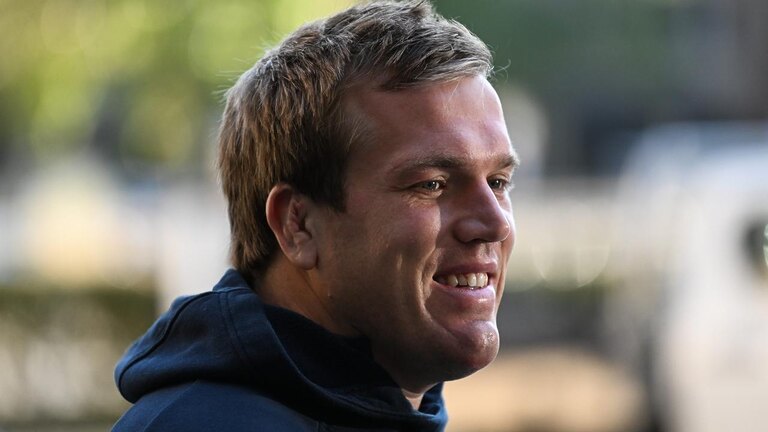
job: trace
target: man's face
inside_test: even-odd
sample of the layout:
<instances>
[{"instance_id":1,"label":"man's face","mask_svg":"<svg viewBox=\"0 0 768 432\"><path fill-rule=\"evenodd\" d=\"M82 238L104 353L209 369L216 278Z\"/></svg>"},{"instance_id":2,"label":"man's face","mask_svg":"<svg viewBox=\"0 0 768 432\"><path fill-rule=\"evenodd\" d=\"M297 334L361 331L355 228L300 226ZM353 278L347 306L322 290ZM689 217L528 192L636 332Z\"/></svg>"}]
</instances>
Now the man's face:
<instances>
[{"instance_id":1,"label":"man's face","mask_svg":"<svg viewBox=\"0 0 768 432\"><path fill-rule=\"evenodd\" d=\"M346 180L346 208L344 212L325 211L317 224L318 260L311 282L325 297L324 304L339 327L350 328L370 338L375 357L405 390L422 391L437 382L463 377L489 364L497 354L499 340L495 317L503 290L506 264L514 242L514 224L509 192L515 159L496 92L484 78L476 77L393 92L356 90L346 98L346 109L364 120L366 134L350 155Z\"/></svg>"}]
</instances>

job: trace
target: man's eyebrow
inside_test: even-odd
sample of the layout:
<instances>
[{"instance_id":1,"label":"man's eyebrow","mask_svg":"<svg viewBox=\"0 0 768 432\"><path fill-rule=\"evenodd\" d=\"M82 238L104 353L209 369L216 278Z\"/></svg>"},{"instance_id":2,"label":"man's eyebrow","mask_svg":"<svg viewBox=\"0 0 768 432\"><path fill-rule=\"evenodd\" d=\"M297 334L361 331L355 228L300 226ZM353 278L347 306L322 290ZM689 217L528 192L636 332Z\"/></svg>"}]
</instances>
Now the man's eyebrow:
<instances>
[{"instance_id":1,"label":"man's eyebrow","mask_svg":"<svg viewBox=\"0 0 768 432\"><path fill-rule=\"evenodd\" d=\"M510 168L513 172L520 164L519 156L517 155L516 151L512 150L512 152L501 159L499 165L500 168Z\"/></svg>"},{"instance_id":2,"label":"man's eyebrow","mask_svg":"<svg viewBox=\"0 0 768 432\"><path fill-rule=\"evenodd\" d=\"M467 160L450 155L430 155L428 156L413 158L402 164L396 166L391 171L397 173L404 173L416 171L423 169L433 168L454 169L460 168L467 165ZM516 169L519 164L519 159L516 153L514 152L498 157L495 165L497 169L511 168L512 170Z\"/></svg>"},{"instance_id":3,"label":"man's eyebrow","mask_svg":"<svg viewBox=\"0 0 768 432\"><path fill-rule=\"evenodd\" d=\"M436 168L440 168L449 169L458 168L465 164L460 158L448 155L429 155L431 156L417 157L409 160L404 163L394 167L393 171L404 172L418 171L419 169Z\"/></svg>"}]
</instances>

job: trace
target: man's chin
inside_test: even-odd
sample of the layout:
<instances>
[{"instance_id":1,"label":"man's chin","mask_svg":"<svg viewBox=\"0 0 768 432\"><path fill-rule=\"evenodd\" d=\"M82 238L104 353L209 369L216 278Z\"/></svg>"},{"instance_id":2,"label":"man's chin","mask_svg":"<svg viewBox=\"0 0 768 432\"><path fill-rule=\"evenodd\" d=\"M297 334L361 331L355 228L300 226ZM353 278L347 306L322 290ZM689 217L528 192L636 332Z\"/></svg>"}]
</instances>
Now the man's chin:
<instances>
[{"instance_id":1,"label":"man's chin","mask_svg":"<svg viewBox=\"0 0 768 432\"><path fill-rule=\"evenodd\" d=\"M429 332L422 332L421 335L429 334L432 336L411 340L408 350L390 340L385 344L374 344L373 349L375 358L392 376L398 384L413 391L424 391L436 383L464 378L489 365L495 358L499 349L499 334L494 321L453 322L451 326L443 323Z\"/></svg>"},{"instance_id":2,"label":"man's chin","mask_svg":"<svg viewBox=\"0 0 768 432\"><path fill-rule=\"evenodd\" d=\"M466 329L458 333L452 332L456 338L457 343L453 348L450 353L446 353L445 365L449 364L453 365L452 370L448 373L449 377L444 378L445 381L459 379L468 376L489 365L497 356L499 349L499 335L495 324L488 322L474 323L470 329Z\"/></svg>"}]
</instances>

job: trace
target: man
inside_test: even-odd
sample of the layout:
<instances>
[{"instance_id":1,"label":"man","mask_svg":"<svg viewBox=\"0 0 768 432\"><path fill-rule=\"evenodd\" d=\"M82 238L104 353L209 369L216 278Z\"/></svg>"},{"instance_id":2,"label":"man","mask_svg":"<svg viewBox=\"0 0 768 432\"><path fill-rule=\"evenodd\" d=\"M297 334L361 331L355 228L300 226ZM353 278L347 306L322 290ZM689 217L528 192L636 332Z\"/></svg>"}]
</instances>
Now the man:
<instances>
[{"instance_id":1,"label":"man","mask_svg":"<svg viewBox=\"0 0 768 432\"><path fill-rule=\"evenodd\" d=\"M297 30L246 72L229 92L219 138L219 167L231 224L233 267L211 292L180 299L129 351L117 366L116 379L122 395L135 404L116 425L114 431L343 431L368 430L441 431L448 419L441 396L442 381L462 378L489 364L497 354L499 340L495 320L514 234L509 188L517 160L507 134L498 97L486 79L491 69L491 56L485 45L465 28L435 14L427 2L376 2L362 5Z\"/></svg>"}]
</instances>

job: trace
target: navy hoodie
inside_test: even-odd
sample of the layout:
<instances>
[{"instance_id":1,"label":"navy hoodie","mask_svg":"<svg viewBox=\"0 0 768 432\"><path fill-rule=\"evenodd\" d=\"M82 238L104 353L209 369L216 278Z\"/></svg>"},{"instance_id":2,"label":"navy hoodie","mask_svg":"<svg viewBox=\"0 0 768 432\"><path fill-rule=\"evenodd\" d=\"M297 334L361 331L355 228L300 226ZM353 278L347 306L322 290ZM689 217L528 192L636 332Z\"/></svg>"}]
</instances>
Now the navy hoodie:
<instances>
[{"instance_id":1,"label":"navy hoodie","mask_svg":"<svg viewBox=\"0 0 768 432\"><path fill-rule=\"evenodd\" d=\"M134 343L117 365L115 379L122 396L134 404L114 426L113 432L142 431L357 431L443 431L447 419L439 384L426 393L419 410L414 410L392 378L372 358L368 342L363 338L345 338L331 333L300 315L284 309L263 304L239 273L230 269L212 291L176 300L168 311L160 317L147 333Z\"/></svg>"}]
</instances>

